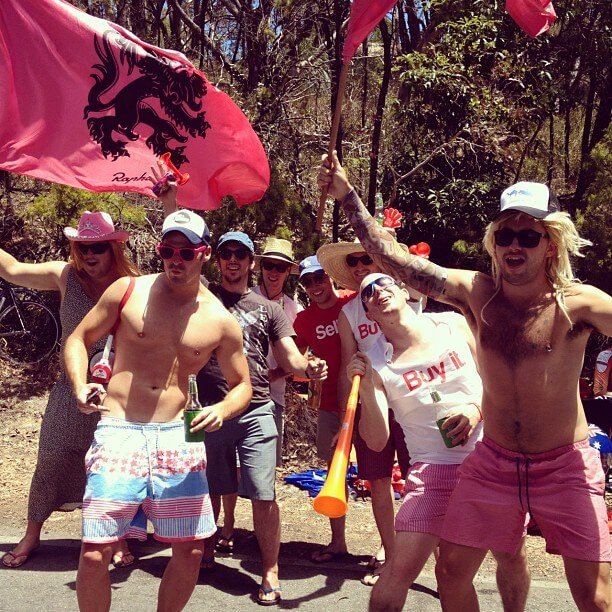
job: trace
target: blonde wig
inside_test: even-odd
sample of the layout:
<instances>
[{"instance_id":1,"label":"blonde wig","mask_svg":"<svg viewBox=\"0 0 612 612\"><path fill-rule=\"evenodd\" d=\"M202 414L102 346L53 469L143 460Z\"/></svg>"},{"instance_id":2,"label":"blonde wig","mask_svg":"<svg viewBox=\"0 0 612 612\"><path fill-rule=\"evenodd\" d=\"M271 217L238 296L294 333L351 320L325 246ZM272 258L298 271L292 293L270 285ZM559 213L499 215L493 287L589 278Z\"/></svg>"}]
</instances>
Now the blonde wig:
<instances>
[{"instance_id":1,"label":"blonde wig","mask_svg":"<svg viewBox=\"0 0 612 612\"><path fill-rule=\"evenodd\" d=\"M550 214L544 219L538 220L549 238L550 242L555 248L555 253L546 260L546 276L553 288L553 295L561 311L573 327L565 303L565 292L571 285L581 282L574 275L569 255L580 257L585 256L579 251L584 247L593 243L580 237L569 214L565 212L555 212ZM491 272L495 285L495 292L483 307L481 311L481 316L485 322L484 310L501 290L501 274L495 258L495 245L494 232L503 226L504 222L511 217L523 215L525 213L510 211L492 222L487 226L482 244L491 258Z\"/></svg>"}]
</instances>

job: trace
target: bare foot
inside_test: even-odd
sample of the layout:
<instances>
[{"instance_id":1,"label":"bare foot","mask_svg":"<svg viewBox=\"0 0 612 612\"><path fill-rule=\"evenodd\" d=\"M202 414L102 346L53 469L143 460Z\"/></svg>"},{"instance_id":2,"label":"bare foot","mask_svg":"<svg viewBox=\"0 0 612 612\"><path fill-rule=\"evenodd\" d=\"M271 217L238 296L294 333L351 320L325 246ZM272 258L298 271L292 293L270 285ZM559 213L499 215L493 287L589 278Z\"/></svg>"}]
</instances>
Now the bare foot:
<instances>
[{"instance_id":1,"label":"bare foot","mask_svg":"<svg viewBox=\"0 0 612 612\"><path fill-rule=\"evenodd\" d=\"M135 562L135 557L130 551L126 540L121 540L114 543L113 547L112 564L117 568L127 567L131 565Z\"/></svg>"}]
</instances>

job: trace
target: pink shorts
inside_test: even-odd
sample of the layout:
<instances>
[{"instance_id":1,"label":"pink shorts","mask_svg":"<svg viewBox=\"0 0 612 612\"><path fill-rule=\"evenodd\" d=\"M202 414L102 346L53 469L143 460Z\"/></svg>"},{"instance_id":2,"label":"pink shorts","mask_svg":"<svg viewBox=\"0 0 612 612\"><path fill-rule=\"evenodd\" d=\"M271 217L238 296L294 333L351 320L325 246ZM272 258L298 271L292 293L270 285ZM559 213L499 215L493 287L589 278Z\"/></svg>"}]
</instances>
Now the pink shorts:
<instances>
[{"instance_id":1,"label":"pink shorts","mask_svg":"<svg viewBox=\"0 0 612 612\"><path fill-rule=\"evenodd\" d=\"M451 495L458 481L459 464L439 464L415 463L407 474L404 500L395 520L395 530L399 532L411 532L428 533L433 535L440 536Z\"/></svg>"},{"instance_id":2,"label":"pink shorts","mask_svg":"<svg viewBox=\"0 0 612 612\"><path fill-rule=\"evenodd\" d=\"M532 454L517 453L503 448L488 438L483 438L459 468L459 482L450 500L441 537L452 543L514 554L521 542L529 515L535 520L545 539L547 552L574 559L595 562L607 562L611 560L610 542L604 493L605 479L598 452L585 440L542 453Z\"/></svg>"}]
</instances>

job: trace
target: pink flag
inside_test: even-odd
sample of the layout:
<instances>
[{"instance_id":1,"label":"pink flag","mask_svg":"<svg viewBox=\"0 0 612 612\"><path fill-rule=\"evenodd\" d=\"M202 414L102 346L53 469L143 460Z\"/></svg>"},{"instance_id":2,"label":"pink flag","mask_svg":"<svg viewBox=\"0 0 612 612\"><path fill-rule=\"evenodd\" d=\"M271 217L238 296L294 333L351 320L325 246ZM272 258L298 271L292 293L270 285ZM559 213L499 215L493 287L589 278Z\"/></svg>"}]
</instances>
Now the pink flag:
<instances>
[{"instance_id":1,"label":"pink flag","mask_svg":"<svg viewBox=\"0 0 612 612\"><path fill-rule=\"evenodd\" d=\"M151 195L151 184L146 178L159 156L168 151L176 167L192 177L179 191L179 204L190 208L211 209L219 207L223 196L232 195L240 206L260 199L268 187L270 174L267 159L261 143L244 114L227 95L212 85L181 53L157 48L142 41L128 31L110 22L90 16L62 0L0 0L0 168L93 191L131 191Z\"/></svg>"},{"instance_id":2,"label":"pink flag","mask_svg":"<svg viewBox=\"0 0 612 612\"><path fill-rule=\"evenodd\" d=\"M507 12L523 31L530 36L535 37L548 30L551 24L555 21L557 17L551 0L506 0L505 8Z\"/></svg>"},{"instance_id":3,"label":"pink flag","mask_svg":"<svg viewBox=\"0 0 612 612\"><path fill-rule=\"evenodd\" d=\"M351 8L349 20L342 56L344 64L350 62L356 50L384 17L396 4L398 0L353 0Z\"/></svg>"}]
</instances>

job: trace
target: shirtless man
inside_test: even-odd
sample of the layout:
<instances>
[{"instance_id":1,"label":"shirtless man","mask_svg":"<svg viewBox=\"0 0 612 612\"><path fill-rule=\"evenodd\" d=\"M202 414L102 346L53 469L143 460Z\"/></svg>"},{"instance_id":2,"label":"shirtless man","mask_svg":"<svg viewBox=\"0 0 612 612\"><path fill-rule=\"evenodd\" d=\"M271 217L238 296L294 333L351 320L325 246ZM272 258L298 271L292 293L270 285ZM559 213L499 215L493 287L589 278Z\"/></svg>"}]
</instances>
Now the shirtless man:
<instances>
[{"instance_id":1,"label":"shirtless man","mask_svg":"<svg viewBox=\"0 0 612 612\"><path fill-rule=\"evenodd\" d=\"M185 444L181 414L186 398L188 374L197 373L214 352L231 391L219 402L207 407L194 420L192 430L214 431L246 408L252 393L239 324L200 282L201 266L211 257L210 236L203 219L191 211L180 210L166 217L158 250L164 264L164 273L137 278L134 290L121 312L121 322L115 337L116 345L114 371L106 394L100 385L86 383L87 347L108 332L114 322L128 283L122 278L111 286L66 342L65 364L81 412L100 411L102 416L86 459L87 479L83 515L83 541L77 579L79 609L96 612L110 609L111 591L108 569L112 542L139 534L131 523L140 506L154 526L156 539L172 544L172 556L163 576L158 595L158 611L183 610L196 584L205 540L216 531L205 472L206 460L204 444ZM100 392L100 405L86 399L95 388Z\"/></svg>"},{"instance_id":2,"label":"shirtless man","mask_svg":"<svg viewBox=\"0 0 612 612\"><path fill-rule=\"evenodd\" d=\"M492 259L492 275L462 270L449 270L404 252L386 231L381 229L362 204L334 154L331 161L324 159L318 183L338 199L366 250L385 271L431 297L460 308L476 337L480 373L483 380L484 439L461 467L461 478L450 501L443 530L437 574L443 610L478 610L478 601L472 581L488 549L512 554L523 537L526 515L533 515L547 542L548 551L563 555L566 574L574 600L580 610L607 610L609 606L610 546L604 497L604 477L597 452L589 448L586 418L578 395L578 382L588 336L594 329L606 335L612 334L612 299L597 288L575 282L569 259L588 243L579 237L568 215L559 211L556 199L544 184L519 183L503 191L500 215L488 226L483 242Z\"/></svg>"}]
</instances>

